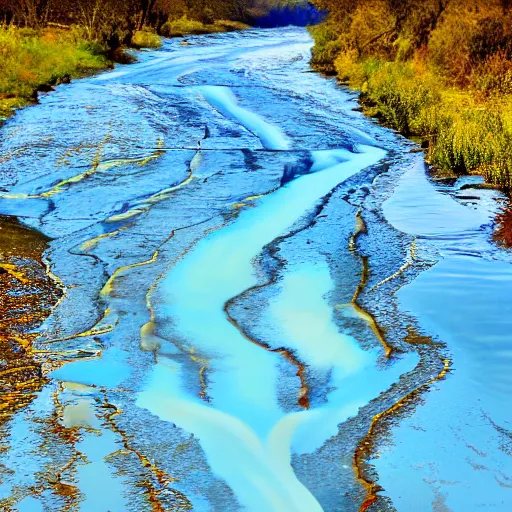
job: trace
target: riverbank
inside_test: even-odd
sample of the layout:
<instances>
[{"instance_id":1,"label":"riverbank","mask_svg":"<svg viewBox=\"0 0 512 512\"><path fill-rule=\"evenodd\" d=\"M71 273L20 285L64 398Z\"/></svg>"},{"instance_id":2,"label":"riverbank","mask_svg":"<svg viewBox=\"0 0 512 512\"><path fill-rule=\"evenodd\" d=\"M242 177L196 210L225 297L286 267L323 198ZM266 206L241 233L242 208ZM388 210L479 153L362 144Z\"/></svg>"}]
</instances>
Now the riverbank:
<instances>
[{"instance_id":1,"label":"riverbank","mask_svg":"<svg viewBox=\"0 0 512 512\"><path fill-rule=\"evenodd\" d=\"M421 143L428 163L437 169L454 174L482 174L487 182L509 193L512 188L512 41L511 28L508 23L509 8L497 1L485 2L476 0L470 5L451 0L441 3L438 11L424 2L406 9L379 1L371 5L361 2L351 8L326 0L317 0L318 5L329 10L329 20L311 30L315 43L312 63L318 70L338 76L340 80L361 93L360 101L365 113Z\"/></svg>"},{"instance_id":2,"label":"riverbank","mask_svg":"<svg viewBox=\"0 0 512 512\"><path fill-rule=\"evenodd\" d=\"M328 20L310 30L315 42L312 54L312 66L319 71L336 77L343 83L360 93L359 101L363 112L420 144L432 172L439 176L451 178L466 174L483 176L487 187L500 189L510 196L512 187L512 31L510 7L502 2L477 0L466 3L455 0L447 0L436 6L427 2L418 2L407 7L378 0L372 4L362 1L347 5L330 0L316 0L315 5L329 12ZM497 229L496 237L499 243L510 246L510 238L512 214L506 213L496 219Z\"/></svg>"},{"instance_id":3,"label":"riverbank","mask_svg":"<svg viewBox=\"0 0 512 512\"><path fill-rule=\"evenodd\" d=\"M71 79L82 77L90 73L108 68L112 64L107 57L105 48L96 43L89 42L82 38L72 29L50 28L38 31L13 27L0 27L0 118L5 118L12 114L15 109L37 101L37 92L50 91L52 87L61 83L68 83Z\"/></svg>"},{"instance_id":4,"label":"riverbank","mask_svg":"<svg viewBox=\"0 0 512 512\"><path fill-rule=\"evenodd\" d=\"M111 49L107 45L86 39L83 29L75 26L48 27L40 30L29 29L0 25L0 122L13 114L15 109L37 102L38 92L50 92L54 86L110 68L117 61L125 63L132 61L119 49ZM168 22L161 27L161 34L165 37L180 37L188 35L208 34L244 30L250 27L244 23L226 20L218 20L209 24L189 19L185 16L173 22ZM154 49L161 46L163 38L152 29L146 28L135 32L131 38L130 46L137 49L148 48Z\"/></svg>"},{"instance_id":5,"label":"riverbank","mask_svg":"<svg viewBox=\"0 0 512 512\"><path fill-rule=\"evenodd\" d=\"M0 298L0 352L2 356L2 363L0 367L0 386L1 392L0 425L17 411L29 404L48 381L43 375L41 361L38 361L32 349L32 343L38 337L37 329L48 316L60 297L62 292L47 271L43 258L43 252L47 249L49 240L43 235L22 225L13 218L0 216L0 288L2 292Z\"/></svg>"},{"instance_id":6,"label":"riverbank","mask_svg":"<svg viewBox=\"0 0 512 512\"><path fill-rule=\"evenodd\" d=\"M512 95L480 96L473 90L450 86L429 70L422 69L418 63L387 62L376 58L368 58L358 62L345 54L334 60L333 67L326 70L334 72L341 82L360 93L359 101L363 112L420 144L425 154L425 159L437 177L455 177L463 174L482 175L487 183L486 187L499 189L510 196L512 186ZM510 208L496 218L495 240L506 247L512 247L512 211Z\"/></svg>"},{"instance_id":7,"label":"riverbank","mask_svg":"<svg viewBox=\"0 0 512 512\"><path fill-rule=\"evenodd\" d=\"M360 102L365 114L379 119L386 125L419 142L424 149L426 161L437 170L457 174L473 174L484 175L486 182L508 192L512 189L512 154L510 150L512 142L512 95L479 96L476 91L452 86L442 81L435 73L422 69L418 63L387 62L376 58L368 58L358 62L344 55L334 61L334 69L339 79L353 89L360 91Z\"/></svg>"},{"instance_id":8,"label":"riverbank","mask_svg":"<svg viewBox=\"0 0 512 512\"><path fill-rule=\"evenodd\" d=\"M162 37L179 37L240 31L261 25L272 26L297 22L304 24L320 20L322 15L313 7L303 0L295 2L266 0L245 5L237 1L206 8L199 2L172 5L141 5L141 10L135 7L106 2L100 12L88 11L77 6L59 6L44 15L9 1L0 7L0 20L9 24L0 25L0 121L10 116L17 108L36 102L38 93L50 91L56 85L111 67L113 62L129 62L122 50L123 46L154 49L162 46Z\"/></svg>"}]
</instances>

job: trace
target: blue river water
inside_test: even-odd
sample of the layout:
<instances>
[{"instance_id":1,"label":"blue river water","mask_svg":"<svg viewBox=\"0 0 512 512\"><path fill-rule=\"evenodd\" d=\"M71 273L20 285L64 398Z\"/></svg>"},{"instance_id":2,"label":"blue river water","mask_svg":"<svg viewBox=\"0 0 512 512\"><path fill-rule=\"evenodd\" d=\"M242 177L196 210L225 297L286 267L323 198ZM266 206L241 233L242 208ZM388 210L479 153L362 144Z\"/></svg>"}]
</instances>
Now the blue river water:
<instances>
[{"instance_id":1,"label":"blue river water","mask_svg":"<svg viewBox=\"0 0 512 512\"><path fill-rule=\"evenodd\" d=\"M32 107L20 111L2 127L0 171L0 214L14 216L51 238L45 256L47 271L65 293L44 324L32 349L48 382L29 404L0 425L0 507L3 511L78 510L87 512L171 510L280 512L359 511L369 499L377 501L369 510L470 511L486 507L507 512L512 506L512 413L507 404L511 389L512 257L491 240L493 218L503 199L497 192L459 188L475 178L463 178L448 186L433 182L413 144L361 115L355 94L309 68L312 40L305 29L291 27L167 40L161 50L138 52L139 62L59 87ZM402 399L417 390L419 398L404 414L395 414ZM422 343L410 343L410 331L421 337ZM440 374L442 361L449 361L449 372Z\"/></svg>"}]
</instances>

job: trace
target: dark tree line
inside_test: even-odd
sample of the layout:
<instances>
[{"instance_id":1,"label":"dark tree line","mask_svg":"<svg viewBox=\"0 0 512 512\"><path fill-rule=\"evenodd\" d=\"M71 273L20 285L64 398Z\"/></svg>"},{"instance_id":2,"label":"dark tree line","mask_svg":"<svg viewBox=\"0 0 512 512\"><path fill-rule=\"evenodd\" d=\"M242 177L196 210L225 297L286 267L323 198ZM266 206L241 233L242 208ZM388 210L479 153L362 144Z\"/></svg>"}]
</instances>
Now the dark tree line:
<instances>
[{"instance_id":1,"label":"dark tree line","mask_svg":"<svg viewBox=\"0 0 512 512\"><path fill-rule=\"evenodd\" d=\"M482 63L495 56L495 63L512 60L512 0L312 0L316 6L329 12L328 21L316 35L317 45L314 58L322 64L332 62L342 53L350 52L360 58L376 56L388 59L407 59L420 52L426 55L445 72L462 82Z\"/></svg>"},{"instance_id":2,"label":"dark tree line","mask_svg":"<svg viewBox=\"0 0 512 512\"><path fill-rule=\"evenodd\" d=\"M186 15L191 18L206 22L217 19L225 19L242 20L246 19L252 9L268 9L277 3L272 0L0 0L0 14L6 22L14 22L19 25L37 27L48 23L81 22L84 15L88 19L98 20L105 16L117 16L119 20L124 22L128 20L139 28L147 24L156 23L160 18L173 19Z\"/></svg>"},{"instance_id":3,"label":"dark tree line","mask_svg":"<svg viewBox=\"0 0 512 512\"><path fill-rule=\"evenodd\" d=\"M139 30L145 26L150 26L157 29L169 20L177 19L185 15L208 24L219 19L246 21L250 16L250 11L261 0L0 0L0 21L26 27L41 28L49 24L76 25L82 26L88 38L112 44L120 42L129 37L135 30Z\"/></svg>"}]
</instances>

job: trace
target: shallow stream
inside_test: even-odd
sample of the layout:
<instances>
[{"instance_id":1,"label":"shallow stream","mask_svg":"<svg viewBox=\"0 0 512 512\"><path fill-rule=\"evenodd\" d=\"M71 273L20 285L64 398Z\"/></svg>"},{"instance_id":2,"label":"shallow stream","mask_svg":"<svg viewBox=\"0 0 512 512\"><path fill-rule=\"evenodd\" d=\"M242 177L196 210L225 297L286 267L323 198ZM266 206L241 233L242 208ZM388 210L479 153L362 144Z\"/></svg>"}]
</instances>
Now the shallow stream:
<instances>
[{"instance_id":1,"label":"shallow stream","mask_svg":"<svg viewBox=\"0 0 512 512\"><path fill-rule=\"evenodd\" d=\"M40 374L40 383L20 406L0 410L0 509L15 511L165 511L169 510L285 512L392 510L465 512L486 507L506 512L512 508L512 412L510 407L512 347L512 254L492 243L492 220L503 199L497 192L460 187L479 180L464 178L448 183L431 180L415 145L360 114L356 95L309 69L311 40L306 29L283 28L168 40L161 50L138 53L139 62L58 88L34 106L20 111L2 127L0 145L0 215L15 217L47 238L42 262L55 285L55 306L42 325L33 327L23 351ZM2 249L1 256L15 279L23 261ZM10 377L3 387L4 402L20 383Z\"/></svg>"}]
</instances>

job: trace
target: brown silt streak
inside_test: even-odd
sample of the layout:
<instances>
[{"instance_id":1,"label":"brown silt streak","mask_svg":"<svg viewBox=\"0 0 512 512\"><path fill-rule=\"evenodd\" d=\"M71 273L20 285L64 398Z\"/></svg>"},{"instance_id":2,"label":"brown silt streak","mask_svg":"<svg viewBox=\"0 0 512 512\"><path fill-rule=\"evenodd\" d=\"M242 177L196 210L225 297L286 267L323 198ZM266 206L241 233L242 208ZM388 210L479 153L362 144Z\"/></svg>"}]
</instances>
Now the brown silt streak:
<instances>
[{"instance_id":1,"label":"brown silt streak","mask_svg":"<svg viewBox=\"0 0 512 512\"><path fill-rule=\"evenodd\" d=\"M401 398L389 408L373 417L369 430L358 446L355 452L353 462L354 470L356 477L366 490L366 497L359 509L359 512L366 512L379 498L377 494L381 489L379 485L372 481L365 474L365 466L373 450L378 429L383 421L388 417L399 414L402 408L409 404L421 394L427 391L430 386L436 382L444 379L450 370L451 362L449 359L443 359L443 368L438 375L431 379Z\"/></svg>"},{"instance_id":2,"label":"brown silt streak","mask_svg":"<svg viewBox=\"0 0 512 512\"><path fill-rule=\"evenodd\" d=\"M245 339L269 352L279 354L285 358L290 363L297 368L296 376L300 378L301 386L298 395L298 404L305 409L310 409L309 388L306 378L306 369L304 364L299 361L291 351L285 348L271 348L266 344L254 339L247 334L236 320L229 314L229 308L232 302L228 301L224 307L224 311L228 320L240 333Z\"/></svg>"}]
</instances>

